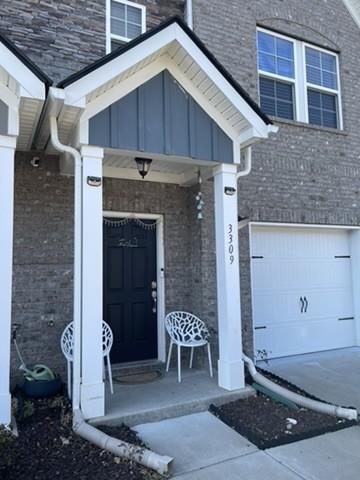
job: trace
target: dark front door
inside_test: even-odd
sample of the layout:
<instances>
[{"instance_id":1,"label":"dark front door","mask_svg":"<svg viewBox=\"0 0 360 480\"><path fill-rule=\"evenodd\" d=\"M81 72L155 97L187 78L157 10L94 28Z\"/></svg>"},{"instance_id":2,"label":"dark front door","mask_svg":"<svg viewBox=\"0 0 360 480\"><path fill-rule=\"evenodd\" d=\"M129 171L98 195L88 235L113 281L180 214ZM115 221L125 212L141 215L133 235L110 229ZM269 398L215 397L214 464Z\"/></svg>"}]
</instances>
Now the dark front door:
<instances>
[{"instance_id":1,"label":"dark front door","mask_svg":"<svg viewBox=\"0 0 360 480\"><path fill-rule=\"evenodd\" d=\"M156 304L152 295L156 288L156 228L145 227L155 222L144 220L138 223L132 219L123 225L113 219L105 219L103 228L104 238L104 290L103 294L104 310L104 319L111 327L114 337L114 342L111 354L112 363L136 361L157 358L157 321Z\"/></svg>"}]
</instances>

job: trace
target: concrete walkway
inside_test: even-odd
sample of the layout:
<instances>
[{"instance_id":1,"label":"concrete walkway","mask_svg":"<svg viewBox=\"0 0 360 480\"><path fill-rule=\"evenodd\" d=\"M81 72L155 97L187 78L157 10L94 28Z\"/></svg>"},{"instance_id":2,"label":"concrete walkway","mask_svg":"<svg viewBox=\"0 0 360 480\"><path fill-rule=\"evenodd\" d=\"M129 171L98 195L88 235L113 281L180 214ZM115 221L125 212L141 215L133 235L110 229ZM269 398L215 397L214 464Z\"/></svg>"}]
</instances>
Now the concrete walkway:
<instances>
[{"instance_id":1,"label":"concrete walkway","mask_svg":"<svg viewBox=\"0 0 360 480\"><path fill-rule=\"evenodd\" d=\"M134 428L140 436L151 448L159 453L174 457L172 468L172 478L179 480L217 480L221 479L276 480L358 480L360 470L360 427L356 427L264 451L260 451L248 441L208 412L204 412L158 422L139 425Z\"/></svg>"},{"instance_id":2,"label":"concrete walkway","mask_svg":"<svg viewBox=\"0 0 360 480\"><path fill-rule=\"evenodd\" d=\"M360 348L355 348L342 349L271 360L267 363L260 361L259 366L276 374L295 384L310 393L324 400L344 406L353 406L360 410Z\"/></svg>"}]
</instances>

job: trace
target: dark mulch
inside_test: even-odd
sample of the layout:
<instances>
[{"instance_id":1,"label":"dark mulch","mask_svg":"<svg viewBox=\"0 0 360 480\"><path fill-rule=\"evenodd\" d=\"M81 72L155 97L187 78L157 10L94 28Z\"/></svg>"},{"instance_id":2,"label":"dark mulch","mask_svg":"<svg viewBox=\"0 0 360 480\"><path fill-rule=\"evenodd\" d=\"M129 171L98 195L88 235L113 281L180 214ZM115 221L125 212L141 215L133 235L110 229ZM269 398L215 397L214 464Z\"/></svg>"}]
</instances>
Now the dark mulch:
<instances>
[{"instance_id":1,"label":"dark mulch","mask_svg":"<svg viewBox=\"0 0 360 480\"><path fill-rule=\"evenodd\" d=\"M295 410L273 400L262 394L226 404L220 407L210 405L210 411L225 423L235 430L261 449L271 448L342 429L355 425L358 422L339 419L326 415L302 408ZM266 371L261 372L277 383L309 398L318 399L294 385ZM296 420L296 424L292 423L288 419ZM250 378L247 382L251 384Z\"/></svg>"},{"instance_id":2,"label":"dark mulch","mask_svg":"<svg viewBox=\"0 0 360 480\"><path fill-rule=\"evenodd\" d=\"M34 413L18 424L19 434L18 438L11 437L4 440L4 435L0 433L0 480L57 480L107 480L111 479L124 480L159 480L163 478L150 470L128 461L119 459L84 440L73 433L71 427L71 411L62 396L49 401L33 401ZM120 439L139 445L144 446L134 432L124 425L117 427L102 427L105 432Z\"/></svg>"}]
</instances>

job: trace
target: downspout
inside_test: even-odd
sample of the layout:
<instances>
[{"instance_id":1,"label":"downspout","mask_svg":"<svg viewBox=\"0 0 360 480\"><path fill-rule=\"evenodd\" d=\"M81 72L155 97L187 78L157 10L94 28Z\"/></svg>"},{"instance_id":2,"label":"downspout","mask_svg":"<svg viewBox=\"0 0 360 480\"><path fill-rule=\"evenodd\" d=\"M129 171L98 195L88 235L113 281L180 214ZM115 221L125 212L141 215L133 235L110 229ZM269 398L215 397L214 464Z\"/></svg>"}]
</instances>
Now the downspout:
<instances>
[{"instance_id":1,"label":"downspout","mask_svg":"<svg viewBox=\"0 0 360 480\"><path fill-rule=\"evenodd\" d=\"M192 0L187 0L186 3L186 22L189 28L192 29L193 29L193 4Z\"/></svg>"},{"instance_id":2,"label":"downspout","mask_svg":"<svg viewBox=\"0 0 360 480\"><path fill-rule=\"evenodd\" d=\"M237 180L241 177L248 175L251 171L252 165L252 151L251 146L250 146L246 148L244 152L245 158L245 164L244 169L238 172L237 175Z\"/></svg>"},{"instance_id":3,"label":"downspout","mask_svg":"<svg viewBox=\"0 0 360 480\"><path fill-rule=\"evenodd\" d=\"M253 362L250 358L243 354L243 359L247 366L250 374L254 381L260 385L289 400L302 407L322 413L344 419L357 421L358 417L357 410L353 408L346 408L314 400L303 396L289 390L273 382L258 372Z\"/></svg>"},{"instance_id":4,"label":"downspout","mask_svg":"<svg viewBox=\"0 0 360 480\"><path fill-rule=\"evenodd\" d=\"M82 298L82 180L82 158L80 152L74 148L61 143L58 136L57 116L50 115L50 134L52 144L57 151L69 154L74 160L74 186L75 190L74 195L74 311L74 350L73 373L73 392L72 396L73 418L73 429L76 434L96 445L100 448L108 451L119 457L123 457L132 460L156 471L161 474L167 473L169 466L173 459L167 456L161 456L147 449L133 445L110 436L90 425L86 422L81 410L80 392L81 366Z\"/></svg>"},{"instance_id":5,"label":"downspout","mask_svg":"<svg viewBox=\"0 0 360 480\"><path fill-rule=\"evenodd\" d=\"M74 160L74 302L73 311L74 333L74 347L72 404L74 411L80 409L80 389L81 367L81 344L82 324L81 320L82 310L82 269L81 265L82 253L82 159L79 151L70 146L64 145L59 141L58 133L57 118L54 116L50 116L50 128L51 142L55 149L61 153L68 153Z\"/></svg>"}]
</instances>

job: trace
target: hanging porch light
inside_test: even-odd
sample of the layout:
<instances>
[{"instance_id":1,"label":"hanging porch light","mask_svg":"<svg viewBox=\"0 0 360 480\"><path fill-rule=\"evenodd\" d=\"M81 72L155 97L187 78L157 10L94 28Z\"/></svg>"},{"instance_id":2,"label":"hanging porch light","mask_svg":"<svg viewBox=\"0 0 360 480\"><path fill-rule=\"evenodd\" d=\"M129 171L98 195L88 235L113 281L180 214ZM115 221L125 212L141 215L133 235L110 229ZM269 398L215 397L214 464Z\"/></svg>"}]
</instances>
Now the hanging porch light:
<instances>
[{"instance_id":1,"label":"hanging porch light","mask_svg":"<svg viewBox=\"0 0 360 480\"><path fill-rule=\"evenodd\" d=\"M135 160L138 172L144 180L145 177L148 173L149 172L152 161L152 159L137 157L136 156Z\"/></svg>"}]
</instances>

